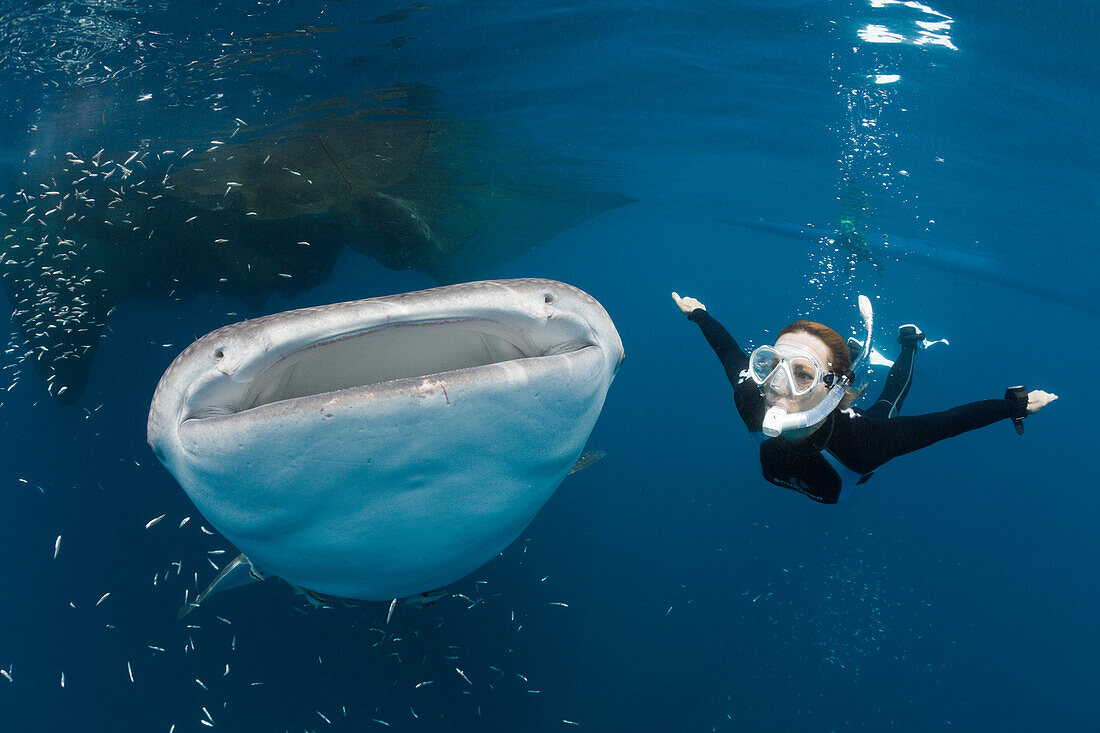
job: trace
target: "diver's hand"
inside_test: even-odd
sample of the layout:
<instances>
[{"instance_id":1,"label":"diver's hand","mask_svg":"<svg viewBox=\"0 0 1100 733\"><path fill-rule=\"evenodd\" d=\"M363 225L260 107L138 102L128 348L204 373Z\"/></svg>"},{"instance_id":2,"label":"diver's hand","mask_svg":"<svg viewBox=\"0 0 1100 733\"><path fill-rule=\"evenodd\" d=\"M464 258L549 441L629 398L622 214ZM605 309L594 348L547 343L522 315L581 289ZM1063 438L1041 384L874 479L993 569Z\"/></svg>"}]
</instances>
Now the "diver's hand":
<instances>
[{"instance_id":1,"label":"diver's hand","mask_svg":"<svg viewBox=\"0 0 1100 733\"><path fill-rule=\"evenodd\" d=\"M701 301L691 297L681 297L677 292L672 292L672 297L677 306L684 314L688 315L696 309L707 310Z\"/></svg>"},{"instance_id":2,"label":"diver's hand","mask_svg":"<svg viewBox=\"0 0 1100 733\"><path fill-rule=\"evenodd\" d=\"M1058 399L1057 395L1041 390L1034 390L1028 393L1027 413L1030 415L1037 413L1048 404Z\"/></svg>"}]
</instances>

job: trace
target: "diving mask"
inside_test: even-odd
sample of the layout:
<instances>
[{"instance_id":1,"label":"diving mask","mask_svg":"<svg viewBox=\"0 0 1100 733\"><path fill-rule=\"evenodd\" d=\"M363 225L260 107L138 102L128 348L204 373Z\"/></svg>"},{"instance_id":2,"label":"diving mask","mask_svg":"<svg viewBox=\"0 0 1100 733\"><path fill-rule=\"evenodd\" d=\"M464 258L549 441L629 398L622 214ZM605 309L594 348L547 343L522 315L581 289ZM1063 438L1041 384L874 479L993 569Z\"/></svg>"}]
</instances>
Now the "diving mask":
<instances>
[{"instance_id":1,"label":"diving mask","mask_svg":"<svg viewBox=\"0 0 1100 733\"><path fill-rule=\"evenodd\" d=\"M750 356L749 371L750 377L762 390L799 397L810 393L822 383L831 386L835 376L824 368L814 354L806 349L793 344L776 344L775 346L765 345L754 350Z\"/></svg>"}]
</instances>

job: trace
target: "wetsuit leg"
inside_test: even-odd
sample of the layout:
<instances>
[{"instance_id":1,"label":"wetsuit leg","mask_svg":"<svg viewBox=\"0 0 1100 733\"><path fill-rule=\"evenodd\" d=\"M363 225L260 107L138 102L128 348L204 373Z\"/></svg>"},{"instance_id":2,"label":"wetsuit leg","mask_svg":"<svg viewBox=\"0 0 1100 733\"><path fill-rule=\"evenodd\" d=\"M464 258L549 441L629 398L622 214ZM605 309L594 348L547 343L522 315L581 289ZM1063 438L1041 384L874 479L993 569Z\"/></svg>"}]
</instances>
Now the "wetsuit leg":
<instances>
[{"instance_id":1,"label":"wetsuit leg","mask_svg":"<svg viewBox=\"0 0 1100 733\"><path fill-rule=\"evenodd\" d=\"M866 412L868 416L878 418L892 418L899 414L902 404L911 386L914 368L914 358L920 341L910 340L902 344L901 353L889 371L883 391L880 397Z\"/></svg>"}]
</instances>

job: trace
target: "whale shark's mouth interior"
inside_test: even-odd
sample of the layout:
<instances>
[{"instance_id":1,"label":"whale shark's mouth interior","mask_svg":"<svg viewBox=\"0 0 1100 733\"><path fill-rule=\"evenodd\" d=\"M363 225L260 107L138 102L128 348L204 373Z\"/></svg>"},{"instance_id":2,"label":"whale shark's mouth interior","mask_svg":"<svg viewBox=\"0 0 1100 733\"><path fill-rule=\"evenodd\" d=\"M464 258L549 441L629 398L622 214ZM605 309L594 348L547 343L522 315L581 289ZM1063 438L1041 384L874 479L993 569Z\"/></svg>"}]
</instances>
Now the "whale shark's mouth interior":
<instances>
[{"instance_id":1,"label":"whale shark's mouth interior","mask_svg":"<svg viewBox=\"0 0 1100 733\"><path fill-rule=\"evenodd\" d=\"M572 352L593 345L587 338L562 341L562 333L555 329L529 331L488 319L462 319L458 320L392 324L317 342L291 352L256 376L241 401L232 411L241 411L276 402L401 379L418 377L514 360Z\"/></svg>"}]
</instances>

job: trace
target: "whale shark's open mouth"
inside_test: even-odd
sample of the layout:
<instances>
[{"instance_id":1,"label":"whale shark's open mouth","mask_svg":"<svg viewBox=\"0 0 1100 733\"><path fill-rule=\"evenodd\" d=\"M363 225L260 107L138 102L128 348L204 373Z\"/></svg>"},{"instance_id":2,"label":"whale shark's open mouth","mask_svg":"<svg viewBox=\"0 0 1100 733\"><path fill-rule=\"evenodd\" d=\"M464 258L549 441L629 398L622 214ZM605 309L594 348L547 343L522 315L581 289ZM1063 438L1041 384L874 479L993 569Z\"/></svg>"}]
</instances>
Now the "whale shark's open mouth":
<instances>
[{"instance_id":1,"label":"whale shark's open mouth","mask_svg":"<svg viewBox=\"0 0 1100 733\"><path fill-rule=\"evenodd\" d=\"M257 374L247 391L232 411L238 412L281 401L404 379L422 377L520 359L567 353L591 345L586 339L560 341L560 333L523 330L487 319L455 319L449 320L392 324L317 342L289 353Z\"/></svg>"}]
</instances>

